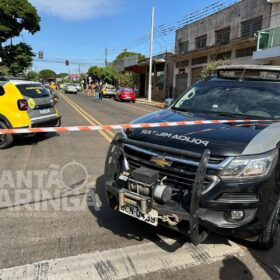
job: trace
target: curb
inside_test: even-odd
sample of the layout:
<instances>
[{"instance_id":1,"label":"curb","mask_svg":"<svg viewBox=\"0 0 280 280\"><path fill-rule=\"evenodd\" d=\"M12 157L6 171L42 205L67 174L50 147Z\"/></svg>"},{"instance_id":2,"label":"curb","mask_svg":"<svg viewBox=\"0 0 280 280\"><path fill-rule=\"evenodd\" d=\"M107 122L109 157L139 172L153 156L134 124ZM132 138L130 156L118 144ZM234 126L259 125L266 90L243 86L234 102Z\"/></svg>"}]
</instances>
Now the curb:
<instances>
[{"instance_id":1,"label":"curb","mask_svg":"<svg viewBox=\"0 0 280 280\"><path fill-rule=\"evenodd\" d=\"M136 103L141 104L142 104L154 107L161 108L161 109L165 108L164 105L164 103L157 102L153 102L152 100L152 102L137 100L136 98Z\"/></svg>"}]
</instances>

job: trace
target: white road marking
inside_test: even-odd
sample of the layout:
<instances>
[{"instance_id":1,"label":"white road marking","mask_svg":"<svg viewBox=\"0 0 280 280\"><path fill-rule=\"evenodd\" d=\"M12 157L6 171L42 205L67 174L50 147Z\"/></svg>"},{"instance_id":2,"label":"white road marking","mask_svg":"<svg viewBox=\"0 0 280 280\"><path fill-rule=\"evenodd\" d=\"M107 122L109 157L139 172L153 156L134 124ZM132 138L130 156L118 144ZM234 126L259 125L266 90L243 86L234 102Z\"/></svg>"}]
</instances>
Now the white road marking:
<instances>
[{"instance_id":1,"label":"white road marking","mask_svg":"<svg viewBox=\"0 0 280 280\"><path fill-rule=\"evenodd\" d=\"M14 280L18 279L35 280L61 280L92 279L99 280L122 279L154 272L168 270L174 271L204 264L210 264L223 259L226 257L234 255L236 257L245 255L245 251L235 243L231 242L228 244L202 244L198 247L188 244L177 246L176 240L166 239L155 244L151 242L147 243L99 252L99 251L93 253L40 262L12 268L0 270L0 280ZM172 243L174 248L181 247L173 252L172 247ZM170 248L171 253L163 249L163 248Z\"/></svg>"}]
</instances>

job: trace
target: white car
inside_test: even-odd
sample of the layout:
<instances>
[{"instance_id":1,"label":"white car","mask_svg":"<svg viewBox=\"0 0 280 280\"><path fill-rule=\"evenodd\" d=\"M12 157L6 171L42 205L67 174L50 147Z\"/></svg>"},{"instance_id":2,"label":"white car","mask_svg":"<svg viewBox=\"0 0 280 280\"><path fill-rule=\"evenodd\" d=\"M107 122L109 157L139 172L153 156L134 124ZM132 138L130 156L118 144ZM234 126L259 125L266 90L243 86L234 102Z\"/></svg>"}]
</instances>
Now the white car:
<instances>
[{"instance_id":1,"label":"white car","mask_svg":"<svg viewBox=\"0 0 280 280\"><path fill-rule=\"evenodd\" d=\"M80 93L81 89L82 91L82 89L81 85L77 84L74 84L74 85Z\"/></svg>"},{"instance_id":2,"label":"white car","mask_svg":"<svg viewBox=\"0 0 280 280\"><path fill-rule=\"evenodd\" d=\"M77 94L78 92L78 90L76 86L71 84L72 85L67 85L65 88L65 93Z\"/></svg>"}]
</instances>

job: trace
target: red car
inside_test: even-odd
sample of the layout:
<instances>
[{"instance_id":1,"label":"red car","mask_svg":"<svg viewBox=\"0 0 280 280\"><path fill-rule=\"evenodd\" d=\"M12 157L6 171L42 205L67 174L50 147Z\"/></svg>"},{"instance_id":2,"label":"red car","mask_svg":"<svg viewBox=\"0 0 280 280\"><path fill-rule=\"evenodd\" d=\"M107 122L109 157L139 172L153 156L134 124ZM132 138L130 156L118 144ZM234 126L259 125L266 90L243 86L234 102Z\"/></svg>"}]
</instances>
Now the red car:
<instances>
[{"instance_id":1,"label":"red car","mask_svg":"<svg viewBox=\"0 0 280 280\"><path fill-rule=\"evenodd\" d=\"M133 89L127 88L120 88L117 92L117 94L115 96L115 100L122 102L123 101L133 101L131 102L135 103L137 94L136 93Z\"/></svg>"}]
</instances>

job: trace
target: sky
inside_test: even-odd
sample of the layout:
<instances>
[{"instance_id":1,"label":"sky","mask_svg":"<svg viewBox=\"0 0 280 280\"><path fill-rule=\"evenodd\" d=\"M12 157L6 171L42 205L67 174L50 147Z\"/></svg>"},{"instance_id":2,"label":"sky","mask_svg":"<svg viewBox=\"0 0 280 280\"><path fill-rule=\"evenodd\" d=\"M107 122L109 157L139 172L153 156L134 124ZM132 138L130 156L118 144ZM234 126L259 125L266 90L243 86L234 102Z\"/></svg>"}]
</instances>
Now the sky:
<instances>
[{"instance_id":1,"label":"sky","mask_svg":"<svg viewBox=\"0 0 280 280\"><path fill-rule=\"evenodd\" d=\"M59 73L63 72L70 73L78 73L80 64L80 72L86 72L90 66L96 65L100 66L104 65L105 59L105 49L108 48L108 60L113 61L116 56L125 49L131 51L140 52L149 57L149 42L146 37L149 36L151 25L151 10L154 1L155 9L155 25L158 29L161 25L173 26L177 25L179 19L194 12L198 12L202 9L217 2L231 2L234 0L202 0L198 1L190 0L46 0L29 0L37 9L41 19L41 30L33 36L25 31L14 41L23 41L32 46L34 52L43 51L44 55L44 62L35 60L33 70L39 71L43 69L51 69ZM166 36L162 36L155 39L154 52L156 54L174 49L175 41L175 33L171 32ZM63 63L66 59L70 61L70 66L68 67ZM56 63L49 62L56 61Z\"/></svg>"}]
</instances>

